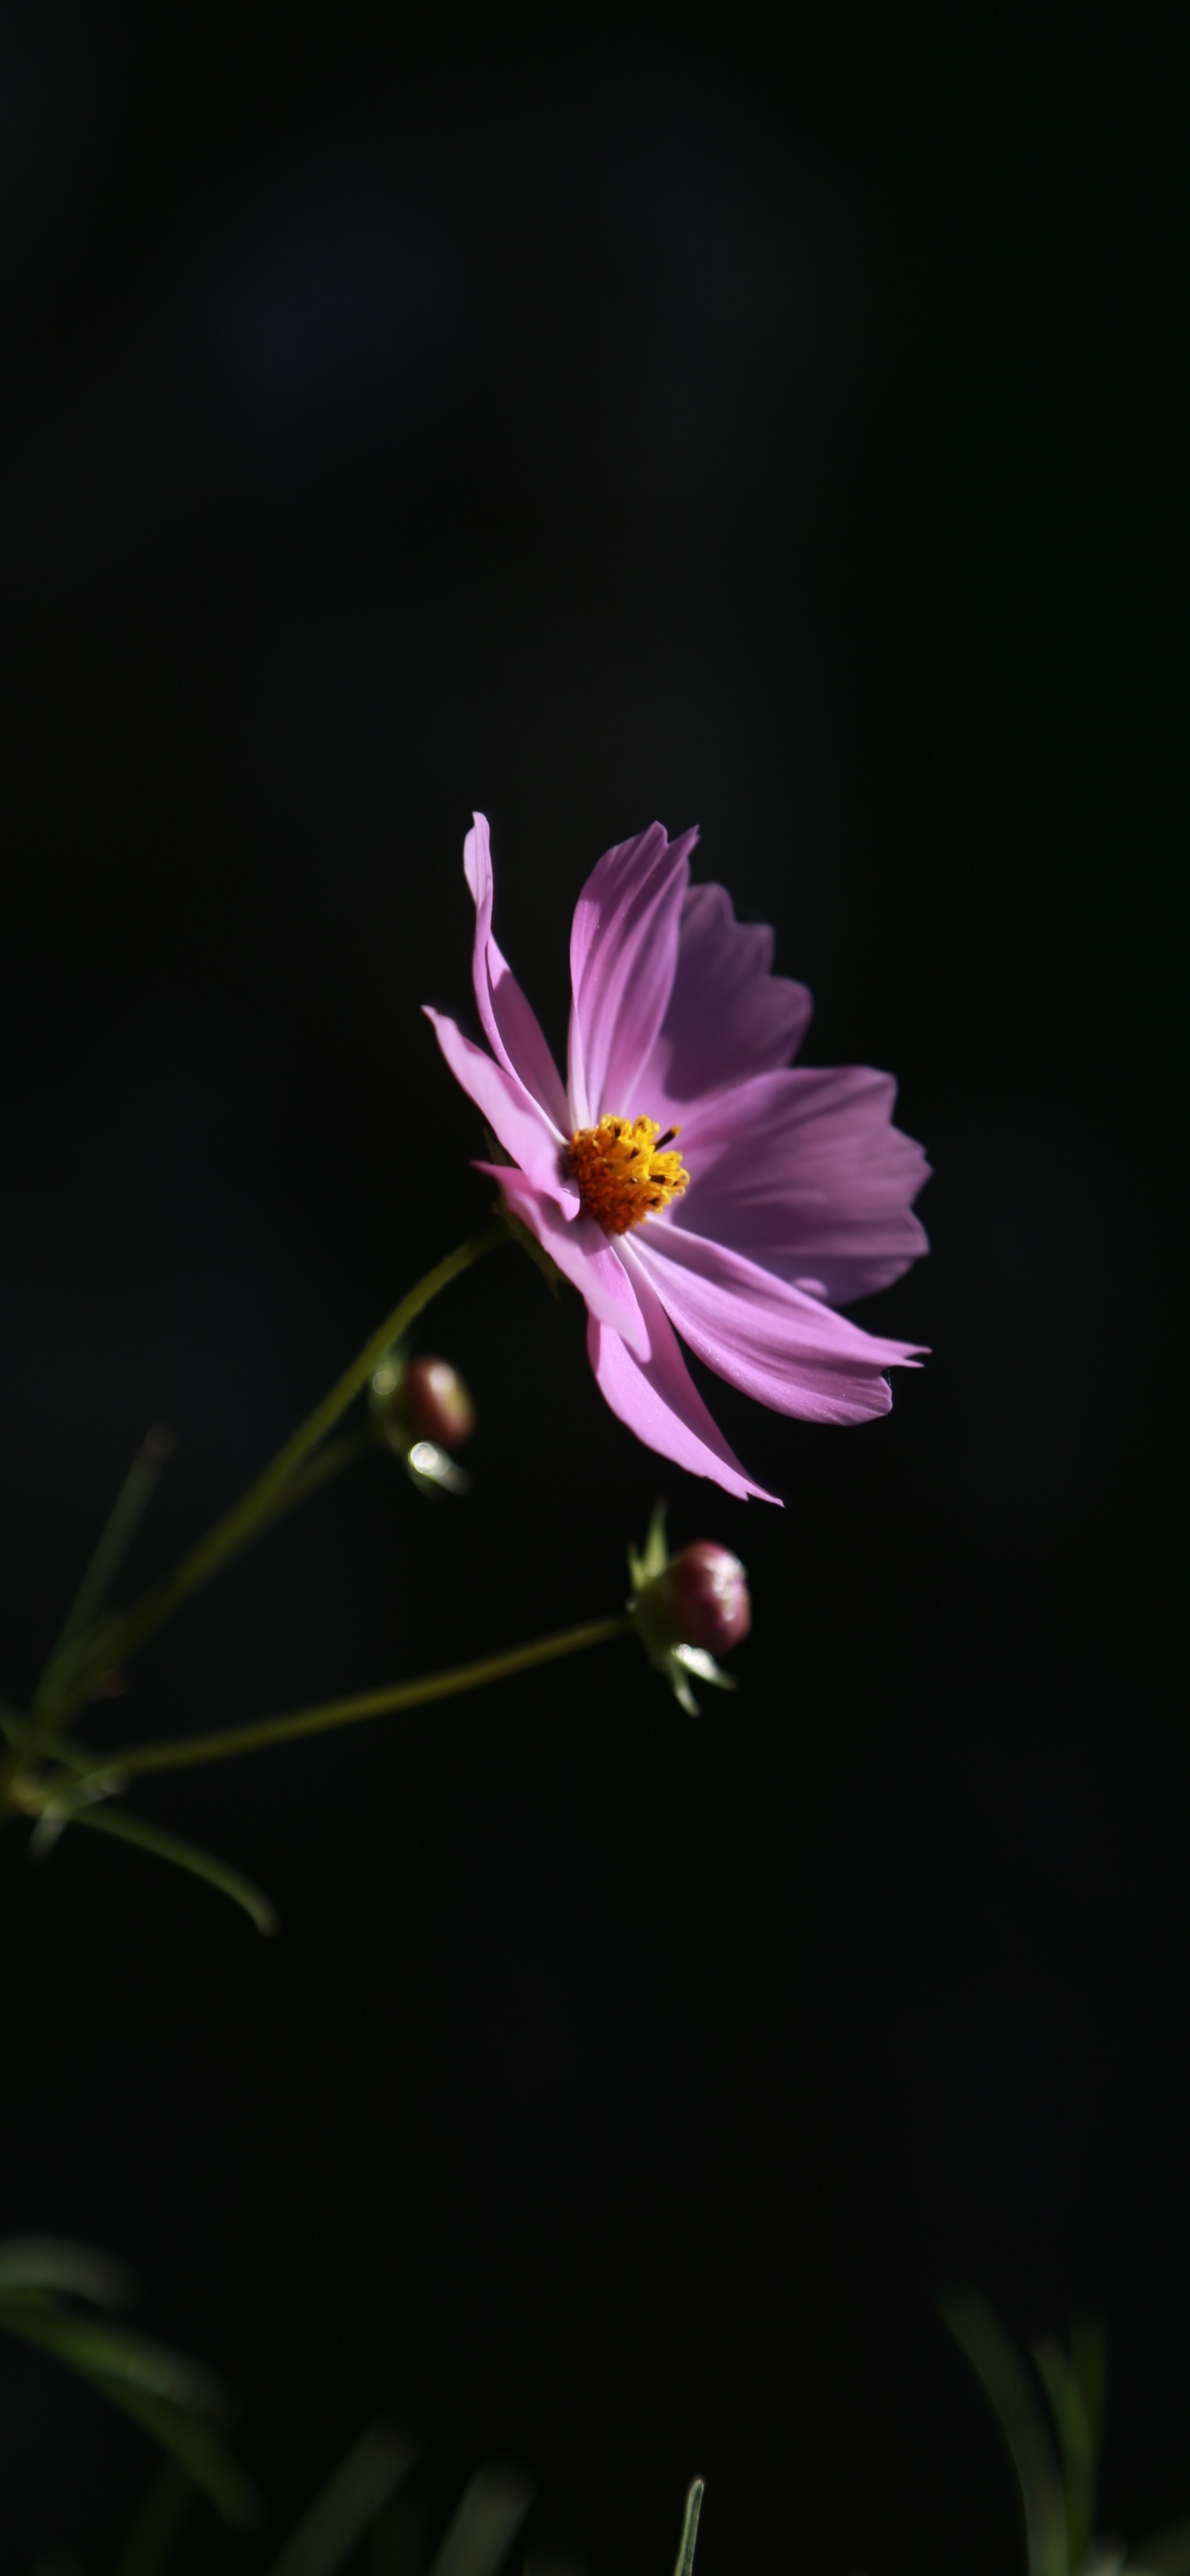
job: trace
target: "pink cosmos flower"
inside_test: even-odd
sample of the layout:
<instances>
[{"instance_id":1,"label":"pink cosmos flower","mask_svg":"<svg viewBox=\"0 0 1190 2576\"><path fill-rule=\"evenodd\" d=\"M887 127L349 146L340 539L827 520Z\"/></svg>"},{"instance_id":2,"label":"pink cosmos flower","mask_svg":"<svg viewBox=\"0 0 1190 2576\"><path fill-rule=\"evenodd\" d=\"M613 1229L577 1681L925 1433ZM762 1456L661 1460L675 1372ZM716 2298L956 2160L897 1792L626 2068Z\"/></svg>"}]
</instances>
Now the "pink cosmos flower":
<instances>
[{"instance_id":1,"label":"pink cosmos flower","mask_svg":"<svg viewBox=\"0 0 1190 2576\"><path fill-rule=\"evenodd\" d=\"M844 1424L885 1412L892 1401L884 1370L917 1359L914 1347L875 1337L832 1309L895 1280L927 1246L910 1204L930 1169L921 1148L892 1125L893 1079L864 1068L789 1067L812 1014L807 989L771 973L773 932L737 922L723 887L688 883L694 831L670 841L660 824L605 853L579 896L571 935L572 1005L566 1082L492 933L493 879L487 821L477 813L463 855L476 913L473 987L490 1054L471 1042L448 1016L428 1010L446 1061L511 1159L478 1165L587 1303L589 1358L607 1403L647 1446L738 1496L776 1500L746 1475L689 1376L677 1335L714 1371L774 1409L806 1419Z\"/></svg>"}]
</instances>

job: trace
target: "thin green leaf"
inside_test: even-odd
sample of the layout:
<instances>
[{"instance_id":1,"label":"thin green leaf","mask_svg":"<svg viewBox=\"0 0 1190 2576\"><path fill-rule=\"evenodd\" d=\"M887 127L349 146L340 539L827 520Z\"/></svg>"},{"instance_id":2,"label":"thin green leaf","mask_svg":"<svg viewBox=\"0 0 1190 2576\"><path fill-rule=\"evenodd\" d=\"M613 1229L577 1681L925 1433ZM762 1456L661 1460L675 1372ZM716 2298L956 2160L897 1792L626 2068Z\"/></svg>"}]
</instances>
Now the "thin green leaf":
<instances>
[{"instance_id":1,"label":"thin green leaf","mask_svg":"<svg viewBox=\"0 0 1190 2576\"><path fill-rule=\"evenodd\" d=\"M159 1426L147 1434L128 1471L53 1648L38 1694L39 1701L64 1650L90 1625L101 1612L173 1446L173 1434Z\"/></svg>"},{"instance_id":2,"label":"thin green leaf","mask_svg":"<svg viewBox=\"0 0 1190 2576\"><path fill-rule=\"evenodd\" d=\"M686 2499L682 2537L674 2576L692 2576L696 2540L704 2492L704 2482L697 2478L690 2485Z\"/></svg>"},{"instance_id":3,"label":"thin green leaf","mask_svg":"<svg viewBox=\"0 0 1190 2576\"><path fill-rule=\"evenodd\" d=\"M81 2297L100 2307L125 2306L132 2294L132 2278L121 2264L99 2252L60 2239L20 2238L0 2242L0 2300L11 2291L48 2293Z\"/></svg>"},{"instance_id":4,"label":"thin green leaf","mask_svg":"<svg viewBox=\"0 0 1190 2576\"><path fill-rule=\"evenodd\" d=\"M1030 2380L1011 2342L983 2301L969 2293L941 2301L942 2314L982 2383L990 2401L1015 2470L1024 2510L1029 2576L1070 2576L1064 2492L1049 2437Z\"/></svg>"},{"instance_id":5,"label":"thin green leaf","mask_svg":"<svg viewBox=\"0 0 1190 2576\"><path fill-rule=\"evenodd\" d=\"M187 2471L175 2460L167 2459L154 2479L123 2550L116 2571L116 2576L160 2576L170 2559L194 2495L194 2483Z\"/></svg>"},{"instance_id":6,"label":"thin green leaf","mask_svg":"<svg viewBox=\"0 0 1190 2576\"><path fill-rule=\"evenodd\" d=\"M6 2302L0 2315L11 2330L36 2343L80 2371L139 2391L188 2413L212 2417L223 2409L223 2393L214 2375L199 2364L124 2327L45 2308Z\"/></svg>"},{"instance_id":7,"label":"thin green leaf","mask_svg":"<svg viewBox=\"0 0 1190 2576\"><path fill-rule=\"evenodd\" d=\"M195 1846L123 1810L85 1808L76 1810L68 1821L137 1847L195 1876L240 1907L262 1935L271 1936L278 1930L278 1917L269 1900L241 1872Z\"/></svg>"},{"instance_id":8,"label":"thin green leaf","mask_svg":"<svg viewBox=\"0 0 1190 2576\"><path fill-rule=\"evenodd\" d=\"M0 2323L69 2365L146 2430L181 2464L229 2523L242 2527L256 2518L260 2508L254 2488L226 2448L218 2433L172 2394L161 2391L203 2380L209 2393L210 2377L175 2355L114 2328L92 2328L89 2336L83 2332L88 2321L20 2308L15 2303L0 2311Z\"/></svg>"},{"instance_id":9,"label":"thin green leaf","mask_svg":"<svg viewBox=\"0 0 1190 2576\"><path fill-rule=\"evenodd\" d=\"M407 2434L381 2425L370 2429L340 2466L293 2533L275 2564L271 2576L333 2576L410 2470L417 2451Z\"/></svg>"},{"instance_id":10,"label":"thin green leaf","mask_svg":"<svg viewBox=\"0 0 1190 2576\"><path fill-rule=\"evenodd\" d=\"M1081 2394L1097 2458L1102 2448L1106 2387L1106 2336L1101 2322L1084 2320L1073 2329L1071 2338L1070 2363Z\"/></svg>"},{"instance_id":11,"label":"thin green leaf","mask_svg":"<svg viewBox=\"0 0 1190 2576\"><path fill-rule=\"evenodd\" d=\"M374 2527L368 2560L368 2576L425 2576L429 2554L427 2542L427 2512L424 2498L406 2489L392 2501L379 2517Z\"/></svg>"},{"instance_id":12,"label":"thin green leaf","mask_svg":"<svg viewBox=\"0 0 1190 2576\"><path fill-rule=\"evenodd\" d=\"M1190 2576L1190 2517L1156 2534L1127 2559L1128 2576Z\"/></svg>"},{"instance_id":13,"label":"thin green leaf","mask_svg":"<svg viewBox=\"0 0 1190 2576\"><path fill-rule=\"evenodd\" d=\"M104 2378L94 2381L184 2467L192 2480L207 2496L225 2521L237 2528L245 2528L258 2521L262 2505L254 2487L213 2428L177 2408L138 2389L122 2388Z\"/></svg>"},{"instance_id":14,"label":"thin green leaf","mask_svg":"<svg viewBox=\"0 0 1190 2576\"><path fill-rule=\"evenodd\" d=\"M516 2470L490 2468L481 2470L471 2479L435 2558L429 2576L494 2576L526 2515L533 2498L533 2488Z\"/></svg>"},{"instance_id":15,"label":"thin green leaf","mask_svg":"<svg viewBox=\"0 0 1190 2576\"><path fill-rule=\"evenodd\" d=\"M1096 2439L1078 2379L1057 2342L1047 2338L1033 2347L1033 2357L1046 2389L1058 2434L1064 2482L1069 2563L1073 2576L1080 2576L1091 2544L1094 2527L1098 2459Z\"/></svg>"}]
</instances>

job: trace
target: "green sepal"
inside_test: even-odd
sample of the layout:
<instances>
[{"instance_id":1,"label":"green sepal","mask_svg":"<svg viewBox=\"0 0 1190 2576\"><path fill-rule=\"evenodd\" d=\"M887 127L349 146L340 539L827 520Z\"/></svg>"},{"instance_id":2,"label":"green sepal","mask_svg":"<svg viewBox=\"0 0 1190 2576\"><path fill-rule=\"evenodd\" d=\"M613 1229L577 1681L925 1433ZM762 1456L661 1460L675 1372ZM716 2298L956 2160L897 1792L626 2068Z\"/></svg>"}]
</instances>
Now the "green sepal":
<instances>
[{"instance_id":1,"label":"green sepal","mask_svg":"<svg viewBox=\"0 0 1190 2576\"><path fill-rule=\"evenodd\" d=\"M642 1550L638 1552L630 1543L627 1554L634 1596L664 1572L669 1560L666 1533L667 1504L659 1499L654 1506Z\"/></svg>"},{"instance_id":2,"label":"green sepal","mask_svg":"<svg viewBox=\"0 0 1190 2576\"><path fill-rule=\"evenodd\" d=\"M649 1596L652 1585L663 1576L670 1561L666 1532L667 1503L659 1500L654 1506L643 1545L639 1551L630 1543L626 1554L633 1593L628 1607L644 1650L656 1670L663 1676L686 1714L697 1718L701 1713L687 1677L692 1673L703 1682L729 1691L739 1687L734 1677L723 1671L706 1650L674 1641L661 1633L655 1617L651 1617Z\"/></svg>"}]
</instances>

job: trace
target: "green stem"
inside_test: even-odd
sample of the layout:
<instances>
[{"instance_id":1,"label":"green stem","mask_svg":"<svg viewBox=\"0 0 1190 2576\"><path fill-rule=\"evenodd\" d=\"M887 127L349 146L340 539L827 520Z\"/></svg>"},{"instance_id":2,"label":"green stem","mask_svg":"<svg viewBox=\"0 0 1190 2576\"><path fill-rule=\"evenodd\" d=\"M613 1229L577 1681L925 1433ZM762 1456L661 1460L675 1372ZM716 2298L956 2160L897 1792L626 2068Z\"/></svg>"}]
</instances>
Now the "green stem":
<instances>
[{"instance_id":1,"label":"green stem","mask_svg":"<svg viewBox=\"0 0 1190 2576\"><path fill-rule=\"evenodd\" d=\"M366 1385L388 1348L402 1337L432 1300L487 1252L512 1239L501 1217L439 1262L394 1308L328 1393L243 1496L172 1573L101 1634L67 1679L62 1694L48 1693L38 1714L45 1722L25 1744L25 1759L43 1748L47 1740L86 1698L99 1672L121 1665L278 1510L283 1489Z\"/></svg>"},{"instance_id":2,"label":"green stem","mask_svg":"<svg viewBox=\"0 0 1190 2576\"><path fill-rule=\"evenodd\" d=\"M357 1431L348 1433L321 1448L306 1466L289 1479L270 1508L255 1528L247 1534L246 1545L263 1534L325 1484L331 1481L364 1456L381 1450L384 1446L383 1436L374 1420L370 1419Z\"/></svg>"},{"instance_id":3,"label":"green stem","mask_svg":"<svg viewBox=\"0 0 1190 2576\"><path fill-rule=\"evenodd\" d=\"M69 1776L72 1796L91 1778L123 1783L133 1776L191 1767L249 1753L478 1689L488 1684L629 1633L635 1624L630 1614L617 1614L448 1670L228 1730L177 1740L120 1749Z\"/></svg>"}]
</instances>

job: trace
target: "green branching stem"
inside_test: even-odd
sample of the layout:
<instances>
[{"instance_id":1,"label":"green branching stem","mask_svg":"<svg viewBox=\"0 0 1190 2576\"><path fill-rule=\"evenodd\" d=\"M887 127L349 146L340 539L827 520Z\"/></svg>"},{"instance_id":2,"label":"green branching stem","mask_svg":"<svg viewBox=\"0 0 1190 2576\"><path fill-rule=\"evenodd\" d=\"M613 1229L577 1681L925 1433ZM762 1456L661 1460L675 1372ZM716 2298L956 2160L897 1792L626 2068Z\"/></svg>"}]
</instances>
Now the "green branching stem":
<instances>
[{"instance_id":1,"label":"green branching stem","mask_svg":"<svg viewBox=\"0 0 1190 2576\"><path fill-rule=\"evenodd\" d=\"M621 1612L458 1667L230 1729L180 1739L118 1749L82 1770L71 1770L67 1784L70 1801L94 1782L123 1786L130 1778L220 1761L460 1695L632 1632L635 1624L630 1614Z\"/></svg>"},{"instance_id":2,"label":"green branching stem","mask_svg":"<svg viewBox=\"0 0 1190 2576\"><path fill-rule=\"evenodd\" d=\"M400 1300L313 1412L306 1418L251 1487L172 1572L121 1616L99 1623L67 1647L48 1672L29 1724L0 1761L0 1811L10 1803L18 1773L47 1753L61 1729L92 1694L104 1674L121 1668L179 1607L287 1505L289 1486L365 1387L387 1351L404 1336L433 1299L488 1252L513 1239L500 1216L438 1263ZM322 1479L310 1473L310 1485Z\"/></svg>"}]
</instances>

